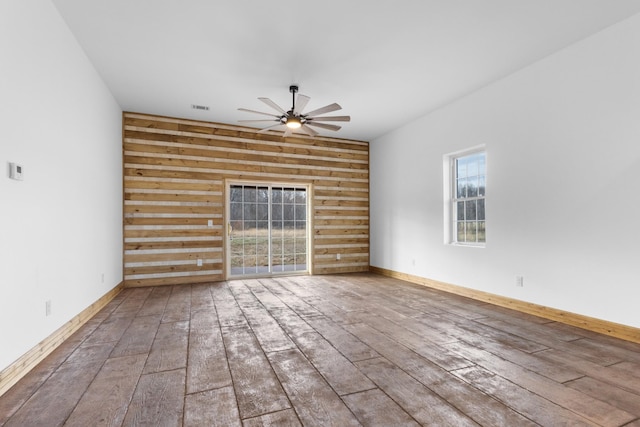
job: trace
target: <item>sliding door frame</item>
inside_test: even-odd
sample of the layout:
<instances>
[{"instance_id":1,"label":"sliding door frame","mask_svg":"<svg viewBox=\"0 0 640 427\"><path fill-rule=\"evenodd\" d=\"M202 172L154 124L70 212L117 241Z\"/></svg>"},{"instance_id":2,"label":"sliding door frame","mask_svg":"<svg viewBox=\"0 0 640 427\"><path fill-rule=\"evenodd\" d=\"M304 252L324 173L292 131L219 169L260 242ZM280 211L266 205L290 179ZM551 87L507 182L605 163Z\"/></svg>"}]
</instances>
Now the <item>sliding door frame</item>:
<instances>
[{"instance_id":1,"label":"sliding door frame","mask_svg":"<svg viewBox=\"0 0 640 427\"><path fill-rule=\"evenodd\" d=\"M313 185L309 182L297 182L275 181L224 179L224 202L225 206L224 217L223 247L224 253L224 274L225 280L229 280L250 278L275 277L297 275L308 275L313 274L314 245L313 244ZM261 273L254 274L232 275L231 270L231 228L230 223L231 217L230 188L235 185L242 186L298 188L305 188L306 192L306 259L307 269L304 271L289 271ZM269 203L269 228L270 232L269 243L271 247L271 197ZM270 248L269 253L269 263L271 266L271 259L272 255Z\"/></svg>"}]
</instances>

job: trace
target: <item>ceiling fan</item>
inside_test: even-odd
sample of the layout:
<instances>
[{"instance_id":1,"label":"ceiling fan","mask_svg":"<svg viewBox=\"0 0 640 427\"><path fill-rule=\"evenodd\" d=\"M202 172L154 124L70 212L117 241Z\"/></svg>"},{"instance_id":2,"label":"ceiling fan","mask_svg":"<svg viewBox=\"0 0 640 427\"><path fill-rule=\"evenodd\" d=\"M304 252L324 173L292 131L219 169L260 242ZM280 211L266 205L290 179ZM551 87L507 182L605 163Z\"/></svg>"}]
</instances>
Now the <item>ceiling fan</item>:
<instances>
[{"instance_id":1,"label":"ceiling fan","mask_svg":"<svg viewBox=\"0 0 640 427\"><path fill-rule=\"evenodd\" d=\"M329 116L319 117L320 115L339 110L342 108L337 102L304 114L302 112L311 98L301 94L296 97L298 90L298 86L292 84L288 89L292 95L292 106L290 110L286 111L277 104L268 98L261 97L257 98L281 114L268 113L242 108L237 110L273 117L271 119L255 120L241 120L238 122L252 123L277 122L273 125L262 129L257 133L265 133L271 130L285 130L283 137L289 136L295 132L301 132L311 136L315 136L319 134L313 127L336 131L340 129L340 126L322 122L337 121L350 122L350 116Z\"/></svg>"}]
</instances>

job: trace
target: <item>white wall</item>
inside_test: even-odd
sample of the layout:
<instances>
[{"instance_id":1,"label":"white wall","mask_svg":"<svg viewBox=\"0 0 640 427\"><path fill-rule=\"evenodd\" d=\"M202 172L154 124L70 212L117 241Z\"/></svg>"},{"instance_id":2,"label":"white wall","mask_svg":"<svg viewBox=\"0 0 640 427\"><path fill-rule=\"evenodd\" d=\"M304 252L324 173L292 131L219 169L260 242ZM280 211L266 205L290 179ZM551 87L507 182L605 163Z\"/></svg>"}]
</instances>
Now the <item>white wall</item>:
<instances>
[{"instance_id":1,"label":"white wall","mask_svg":"<svg viewBox=\"0 0 640 427\"><path fill-rule=\"evenodd\" d=\"M377 266L628 325L640 328L640 54L640 16L634 16L477 92L371 142L371 264ZM487 246L483 249L445 245L443 240L443 154L486 143L488 169L487 200ZM515 275L524 275L524 288L515 287Z\"/></svg>"},{"instance_id":2,"label":"white wall","mask_svg":"<svg viewBox=\"0 0 640 427\"><path fill-rule=\"evenodd\" d=\"M49 0L5 0L0 3L0 306L0 371L122 281L122 245L121 110ZM24 182L8 179L8 162L18 162L25 168ZM52 303L52 316L45 317L45 302L49 298Z\"/></svg>"}]
</instances>

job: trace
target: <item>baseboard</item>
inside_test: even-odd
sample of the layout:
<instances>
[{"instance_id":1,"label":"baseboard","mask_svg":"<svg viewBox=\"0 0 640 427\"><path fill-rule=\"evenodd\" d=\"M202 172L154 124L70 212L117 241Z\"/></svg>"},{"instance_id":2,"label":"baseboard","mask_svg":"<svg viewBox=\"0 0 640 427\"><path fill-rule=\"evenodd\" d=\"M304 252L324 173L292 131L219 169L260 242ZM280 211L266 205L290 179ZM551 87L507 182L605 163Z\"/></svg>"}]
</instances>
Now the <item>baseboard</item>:
<instances>
[{"instance_id":1,"label":"baseboard","mask_svg":"<svg viewBox=\"0 0 640 427\"><path fill-rule=\"evenodd\" d=\"M54 332L6 368L0 372L0 397L40 362L60 345L90 319L119 293L125 287L122 282L114 288Z\"/></svg>"},{"instance_id":2,"label":"baseboard","mask_svg":"<svg viewBox=\"0 0 640 427\"><path fill-rule=\"evenodd\" d=\"M405 273L398 272L378 267L370 266L370 272L398 279L420 285L500 306L578 327L587 330L618 338L635 343L640 343L640 329L633 327L586 316L505 297L485 292L433 280Z\"/></svg>"}]
</instances>

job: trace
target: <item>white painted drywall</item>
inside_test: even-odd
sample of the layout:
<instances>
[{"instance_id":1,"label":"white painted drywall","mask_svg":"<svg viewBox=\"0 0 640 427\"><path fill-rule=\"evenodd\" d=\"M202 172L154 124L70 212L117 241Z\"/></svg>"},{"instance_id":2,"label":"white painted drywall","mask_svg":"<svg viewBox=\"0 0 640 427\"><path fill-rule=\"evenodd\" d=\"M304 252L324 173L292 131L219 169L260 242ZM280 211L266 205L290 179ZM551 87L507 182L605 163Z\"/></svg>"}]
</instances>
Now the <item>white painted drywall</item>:
<instances>
[{"instance_id":1,"label":"white painted drywall","mask_svg":"<svg viewBox=\"0 0 640 427\"><path fill-rule=\"evenodd\" d=\"M0 370L6 367L122 281L122 207L121 110L51 2L47 0L9 0L0 2L0 317ZM9 180L8 162L18 162L24 166L24 181ZM52 315L45 317L45 301L51 299Z\"/></svg>"},{"instance_id":2,"label":"white painted drywall","mask_svg":"<svg viewBox=\"0 0 640 427\"><path fill-rule=\"evenodd\" d=\"M636 15L456 102L431 113L371 142L371 265L386 268L624 324L640 327L640 196L640 19ZM487 246L482 249L443 244L443 155L480 144L486 144L488 169L487 208ZM515 287L515 275L524 275L524 288Z\"/></svg>"}]
</instances>

